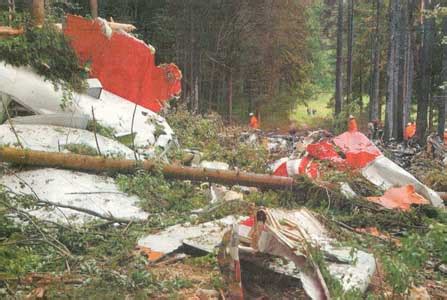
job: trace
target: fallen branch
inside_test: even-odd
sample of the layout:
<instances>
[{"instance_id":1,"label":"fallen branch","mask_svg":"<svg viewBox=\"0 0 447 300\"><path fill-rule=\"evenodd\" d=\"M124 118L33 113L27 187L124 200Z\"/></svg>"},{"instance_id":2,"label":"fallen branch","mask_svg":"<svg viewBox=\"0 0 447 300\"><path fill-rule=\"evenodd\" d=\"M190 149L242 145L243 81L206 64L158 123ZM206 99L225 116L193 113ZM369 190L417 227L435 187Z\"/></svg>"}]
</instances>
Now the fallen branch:
<instances>
[{"instance_id":1,"label":"fallen branch","mask_svg":"<svg viewBox=\"0 0 447 300\"><path fill-rule=\"evenodd\" d=\"M109 215L101 214L92 210L87 209L85 208L77 207L70 205L52 202L50 201L40 199L36 201L42 204L63 208L71 209L77 211L97 217L105 220L117 223L128 223L132 222L137 223L143 223L144 221L135 220L119 218Z\"/></svg>"}]
</instances>

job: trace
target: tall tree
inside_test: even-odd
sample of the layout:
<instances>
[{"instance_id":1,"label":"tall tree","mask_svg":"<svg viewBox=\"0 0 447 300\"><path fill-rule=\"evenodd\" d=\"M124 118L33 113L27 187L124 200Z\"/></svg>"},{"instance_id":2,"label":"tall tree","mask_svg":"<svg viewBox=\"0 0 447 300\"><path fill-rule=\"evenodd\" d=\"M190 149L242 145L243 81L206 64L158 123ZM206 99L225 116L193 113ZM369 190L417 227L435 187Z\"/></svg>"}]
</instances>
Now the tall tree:
<instances>
[{"instance_id":1,"label":"tall tree","mask_svg":"<svg viewBox=\"0 0 447 300\"><path fill-rule=\"evenodd\" d=\"M407 81L408 77L407 74L408 68L408 32L409 34L408 25L408 1L400 1L399 13L397 45L397 51L398 55L397 59L398 67L395 69L398 71L397 82L398 87L395 113L395 122L394 127L395 131L393 135L396 140L401 141L403 140L404 122L404 104L406 97L407 89L406 87L408 83Z\"/></svg>"},{"instance_id":2,"label":"tall tree","mask_svg":"<svg viewBox=\"0 0 447 300\"><path fill-rule=\"evenodd\" d=\"M338 11L337 34L337 45L336 72L335 105L335 115L338 116L342 110L343 102L343 29L343 0L338 0Z\"/></svg>"},{"instance_id":3,"label":"tall tree","mask_svg":"<svg viewBox=\"0 0 447 300\"><path fill-rule=\"evenodd\" d=\"M43 0L32 0L31 12L33 25L39 27L43 26L45 18L45 1Z\"/></svg>"},{"instance_id":4,"label":"tall tree","mask_svg":"<svg viewBox=\"0 0 447 300\"><path fill-rule=\"evenodd\" d=\"M404 127L410 120L411 106L413 95L414 69L415 61L414 63L415 43L415 31L414 27L415 17L415 13L417 5L417 0L410 0L407 7L408 11L407 18L408 18L407 29L407 38L406 42L407 48L405 62L405 74L406 76L405 81L406 83L404 87L405 89L404 93L403 106L403 121Z\"/></svg>"},{"instance_id":5,"label":"tall tree","mask_svg":"<svg viewBox=\"0 0 447 300\"><path fill-rule=\"evenodd\" d=\"M372 63L373 67L372 78L372 82L370 108L370 120L378 120L382 117L379 114L379 108L380 102L379 98L380 88L380 42L380 18L381 4L381 0L376 0L375 3L376 12L375 21L375 25L373 43L373 61Z\"/></svg>"},{"instance_id":6,"label":"tall tree","mask_svg":"<svg viewBox=\"0 0 447 300\"><path fill-rule=\"evenodd\" d=\"M446 112L447 90L447 44L445 43L443 44L442 61L442 85L443 87L442 94L439 100L438 117L438 129L437 131L439 136L443 141L444 136L446 117ZM447 37L447 16L443 16L442 28L443 38L446 39Z\"/></svg>"},{"instance_id":7,"label":"tall tree","mask_svg":"<svg viewBox=\"0 0 447 300\"><path fill-rule=\"evenodd\" d=\"M96 19L98 16L98 0L89 0L90 8L90 13L93 19Z\"/></svg>"},{"instance_id":8,"label":"tall tree","mask_svg":"<svg viewBox=\"0 0 447 300\"><path fill-rule=\"evenodd\" d=\"M433 41L433 32L434 22L433 18L422 15L422 28L423 32L422 43L422 48L420 52L420 61L419 59L420 70L419 89L417 105L416 134L417 139L420 144L423 144L427 128L427 122L431 84L431 58L431 49ZM425 9L431 9L432 5L432 0L423 0L423 2Z\"/></svg>"},{"instance_id":9,"label":"tall tree","mask_svg":"<svg viewBox=\"0 0 447 300\"><path fill-rule=\"evenodd\" d=\"M347 103L349 103L352 101L353 71L353 55L354 33L354 0L348 0L348 39L347 52L348 50L347 59L347 89L346 93Z\"/></svg>"},{"instance_id":10,"label":"tall tree","mask_svg":"<svg viewBox=\"0 0 447 300\"><path fill-rule=\"evenodd\" d=\"M397 58L397 38L398 16L398 9L399 5L398 0L391 0L389 8L389 31L388 48L387 71L387 92L386 99L385 132L385 138L388 139L392 138L395 131L394 124L395 126L395 118L396 102L397 98L396 91L397 84L396 80Z\"/></svg>"}]
</instances>

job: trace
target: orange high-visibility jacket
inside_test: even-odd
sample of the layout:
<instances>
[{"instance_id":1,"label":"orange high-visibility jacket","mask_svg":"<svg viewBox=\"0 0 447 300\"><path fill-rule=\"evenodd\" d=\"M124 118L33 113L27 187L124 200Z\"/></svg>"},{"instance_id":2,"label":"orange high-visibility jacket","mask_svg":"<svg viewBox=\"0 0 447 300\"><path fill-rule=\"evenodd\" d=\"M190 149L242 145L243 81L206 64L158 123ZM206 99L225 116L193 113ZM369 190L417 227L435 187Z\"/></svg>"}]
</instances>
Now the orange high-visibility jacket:
<instances>
[{"instance_id":1,"label":"orange high-visibility jacket","mask_svg":"<svg viewBox=\"0 0 447 300\"><path fill-rule=\"evenodd\" d=\"M410 123L410 124L406 126L404 133L404 139L406 140L410 139L415 135L416 131L416 124L414 123Z\"/></svg>"},{"instance_id":2,"label":"orange high-visibility jacket","mask_svg":"<svg viewBox=\"0 0 447 300\"><path fill-rule=\"evenodd\" d=\"M357 123L355 118L350 118L348 124L348 130L349 132L353 132L358 131Z\"/></svg>"},{"instance_id":3,"label":"orange high-visibility jacket","mask_svg":"<svg viewBox=\"0 0 447 300\"><path fill-rule=\"evenodd\" d=\"M250 127L254 129L258 129L259 127L259 123L257 118L255 117L257 116L251 116L249 124Z\"/></svg>"}]
</instances>

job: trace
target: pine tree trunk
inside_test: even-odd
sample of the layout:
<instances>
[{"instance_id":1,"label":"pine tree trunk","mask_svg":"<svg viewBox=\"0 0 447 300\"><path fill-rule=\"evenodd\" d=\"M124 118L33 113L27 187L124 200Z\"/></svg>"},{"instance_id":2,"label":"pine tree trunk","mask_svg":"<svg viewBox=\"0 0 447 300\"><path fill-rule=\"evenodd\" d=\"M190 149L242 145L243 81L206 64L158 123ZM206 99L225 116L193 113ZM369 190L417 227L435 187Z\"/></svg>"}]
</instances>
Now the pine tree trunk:
<instances>
[{"instance_id":1,"label":"pine tree trunk","mask_svg":"<svg viewBox=\"0 0 447 300\"><path fill-rule=\"evenodd\" d=\"M444 88L443 92L439 100L438 117L438 134L443 141L444 137L446 114L447 89L446 84L447 86L447 46L445 43L443 46L442 69L442 77ZM444 38L447 37L447 16L443 16L443 23L442 27L443 27L442 33Z\"/></svg>"},{"instance_id":2,"label":"pine tree trunk","mask_svg":"<svg viewBox=\"0 0 447 300\"><path fill-rule=\"evenodd\" d=\"M89 0L90 6L90 12L93 19L99 18L98 17L98 0Z\"/></svg>"},{"instance_id":3,"label":"pine tree trunk","mask_svg":"<svg viewBox=\"0 0 447 300\"><path fill-rule=\"evenodd\" d=\"M395 123L394 118L395 120L396 84L395 80L396 78L396 59L397 61L396 52L396 39L397 17L396 19L397 11L397 0L391 0L389 10L389 44L388 51L387 74L387 89L385 119L385 139L391 139L395 131L394 126Z\"/></svg>"},{"instance_id":4,"label":"pine tree trunk","mask_svg":"<svg viewBox=\"0 0 447 300\"><path fill-rule=\"evenodd\" d=\"M37 27L42 27L44 23L45 19L45 4L44 0L32 0L32 10L31 8L32 21L33 25Z\"/></svg>"},{"instance_id":5,"label":"pine tree trunk","mask_svg":"<svg viewBox=\"0 0 447 300\"><path fill-rule=\"evenodd\" d=\"M399 14L398 39L397 51L398 55L398 67L396 68L398 72L397 79L398 86L396 106L396 117L394 126L395 130L394 138L398 141L403 141L404 121L404 100L406 97L407 87L406 89L407 69L408 47L407 41L408 33L408 6L406 1L402 1L398 9Z\"/></svg>"},{"instance_id":6,"label":"pine tree trunk","mask_svg":"<svg viewBox=\"0 0 447 300\"><path fill-rule=\"evenodd\" d=\"M343 104L343 45L343 0L338 0L338 11L337 34L337 48L336 71L336 86L335 91L336 89L335 98L335 115L338 116L341 112Z\"/></svg>"},{"instance_id":7,"label":"pine tree trunk","mask_svg":"<svg viewBox=\"0 0 447 300\"><path fill-rule=\"evenodd\" d=\"M380 79L380 43L379 39L380 35L380 20L381 0L376 0L376 20L374 37L373 52L373 70L372 79L373 77L372 84L372 95L370 103L371 111L370 120L380 120L379 113L379 107L380 103L379 99Z\"/></svg>"},{"instance_id":8,"label":"pine tree trunk","mask_svg":"<svg viewBox=\"0 0 447 300\"><path fill-rule=\"evenodd\" d=\"M0 160L4 162L17 163L15 164L43 167L50 167L68 169L89 172L128 173L133 173L139 170L154 171L159 167L159 163L148 160L140 161L121 159L113 159L96 156L91 156L58 152L45 152L4 147L0 149ZM164 176L175 179L211 182L230 185L252 186L262 188L283 189L289 187L293 187L294 179L290 177L286 177L252 173L238 171L220 170L201 168L184 167L179 165L163 165L161 170Z\"/></svg>"},{"instance_id":9,"label":"pine tree trunk","mask_svg":"<svg viewBox=\"0 0 447 300\"><path fill-rule=\"evenodd\" d=\"M354 27L354 15L353 11L354 9L354 5L353 0L348 0L348 44L347 51L348 49L347 66L347 92L346 90L347 98L347 103L350 104L352 100L352 96L353 76L352 71L353 73L353 45L354 35L353 31Z\"/></svg>"},{"instance_id":10,"label":"pine tree trunk","mask_svg":"<svg viewBox=\"0 0 447 300\"><path fill-rule=\"evenodd\" d=\"M417 107L416 135L418 141L422 146L425 142L425 138L427 127L427 122L429 103L431 80L431 49L433 30L433 22L432 18L427 18L423 17L423 34L420 64L420 74L419 91ZM422 0L426 9L431 9L431 0Z\"/></svg>"},{"instance_id":11,"label":"pine tree trunk","mask_svg":"<svg viewBox=\"0 0 447 300\"><path fill-rule=\"evenodd\" d=\"M233 99L233 73L231 69L229 70L228 83L228 118L230 125L232 122L232 117Z\"/></svg>"}]
</instances>

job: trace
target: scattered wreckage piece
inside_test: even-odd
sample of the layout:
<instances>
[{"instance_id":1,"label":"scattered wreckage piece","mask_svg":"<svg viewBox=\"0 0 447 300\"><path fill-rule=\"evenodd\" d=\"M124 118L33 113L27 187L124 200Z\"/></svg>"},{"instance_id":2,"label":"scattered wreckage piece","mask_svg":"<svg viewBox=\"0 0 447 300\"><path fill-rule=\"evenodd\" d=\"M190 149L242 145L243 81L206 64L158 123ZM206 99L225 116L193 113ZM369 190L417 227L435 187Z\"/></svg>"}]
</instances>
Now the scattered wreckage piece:
<instances>
[{"instance_id":1,"label":"scattered wreckage piece","mask_svg":"<svg viewBox=\"0 0 447 300\"><path fill-rule=\"evenodd\" d=\"M93 152L89 154L97 155L101 154L107 157L134 159L135 155L134 151L122 144L118 142L94 133L86 130L57 126L43 125L21 125L17 124L12 127L6 123L0 126L0 146L4 146L20 144L26 149L49 152L70 152L81 151ZM97 146L101 150L98 152Z\"/></svg>"},{"instance_id":2,"label":"scattered wreckage piece","mask_svg":"<svg viewBox=\"0 0 447 300\"><path fill-rule=\"evenodd\" d=\"M218 237L212 241L210 246L212 249L222 240L220 235L224 229L241 220L233 216L229 216L222 219L197 225L185 224L178 224L170 227L158 233L146 236L139 239L137 243L137 247L145 247L159 253L163 253L165 255L173 252L182 246L185 239L192 238L202 238L209 242L208 237ZM208 247L199 249L204 251L208 251Z\"/></svg>"},{"instance_id":3,"label":"scattered wreckage piece","mask_svg":"<svg viewBox=\"0 0 447 300\"><path fill-rule=\"evenodd\" d=\"M11 118L11 122L14 124L41 125L49 125L67 127L71 128L86 129L88 125L90 118L87 114L67 113L54 113L56 114L23 116Z\"/></svg>"},{"instance_id":4,"label":"scattered wreckage piece","mask_svg":"<svg viewBox=\"0 0 447 300\"><path fill-rule=\"evenodd\" d=\"M419 181L411 174L396 164L385 156L380 156L373 161L361 170L362 175L371 182L377 186L386 190L395 187L400 187L408 185L412 185L417 193L429 200L432 205L436 207L444 207L443 202L439 195L434 191Z\"/></svg>"},{"instance_id":5,"label":"scattered wreckage piece","mask_svg":"<svg viewBox=\"0 0 447 300\"><path fill-rule=\"evenodd\" d=\"M100 80L104 88L120 96L155 112L159 112L165 102L179 95L181 91L181 72L175 64L169 64L155 65L155 49L151 46L123 31L114 32L108 22L100 18L89 20L79 16L67 15L64 31L81 62L91 62L91 75Z\"/></svg>"},{"instance_id":6,"label":"scattered wreckage piece","mask_svg":"<svg viewBox=\"0 0 447 300\"><path fill-rule=\"evenodd\" d=\"M109 172L132 173L138 170L144 170L151 171L160 166L159 162L150 160L136 161L127 159L111 159L102 157L74 154L24 150L8 147L4 147L0 149L0 161L40 167L50 167L68 169L89 172ZM167 178L171 178L183 180L205 181L230 185L237 185L276 189L292 188L294 184L294 179L292 178L252 173L236 171L185 167L178 165L171 165L167 164L161 166L161 171Z\"/></svg>"},{"instance_id":7,"label":"scattered wreckage piece","mask_svg":"<svg viewBox=\"0 0 447 300\"><path fill-rule=\"evenodd\" d=\"M342 172L348 170L360 171L363 176L373 184L385 190L395 187L401 187L413 184L415 191L404 189L405 193L400 195L405 197L399 206L395 199L385 199L390 193L384 195L379 203L393 203L393 207L406 210L411 201L419 198L413 195L417 193L428 200L430 204L436 207L444 207L443 202L439 195L416 179L416 178L382 154L380 150L363 134L355 130L346 132L330 140L324 139L323 140L312 144L308 144L302 157L293 159L283 158L272 164L273 174L279 176L285 176L306 175L313 179L317 179L321 174L321 162L326 161L334 165ZM419 204L422 202L418 200L414 204Z\"/></svg>"},{"instance_id":8,"label":"scattered wreckage piece","mask_svg":"<svg viewBox=\"0 0 447 300\"><path fill-rule=\"evenodd\" d=\"M41 220L49 220L60 223L65 223L82 224L96 219L96 216L104 216L104 219L114 220L114 219L128 222L133 221L143 221L147 219L149 215L138 207L139 198L135 196L130 196L120 191L112 178L83 173L56 169L47 168L37 170L27 171L4 175L0 179L0 184L10 191L16 194L20 194L33 195L42 201L40 204L47 203L55 203L46 207L34 208L28 212ZM92 210L91 214L85 213ZM54 207L58 205L61 207Z\"/></svg>"},{"instance_id":9,"label":"scattered wreckage piece","mask_svg":"<svg viewBox=\"0 0 447 300\"><path fill-rule=\"evenodd\" d=\"M223 269L231 271L223 276L234 279L232 291L237 295L241 294L242 290L238 288L240 276L231 272L239 270L238 264L234 260L242 260L253 263L277 273L302 280L307 287L309 294L314 296L314 299L324 299L323 295L327 295L327 289L323 292L321 284L322 277L316 273L310 273L306 276L303 265L298 269L293 261L298 260L300 265L310 254L307 245L320 249L324 254L330 274L340 281L345 291L354 290L365 292L376 268L374 256L361 250L355 251L347 247L337 247L336 241L330 238L324 226L306 209L288 211L277 209L268 210L268 218L273 221L268 223L268 229L257 232L260 238L258 249L252 247L255 222L253 217L247 218L238 218L231 216L218 220L196 225L189 224L172 226L156 234L149 235L140 239L138 245L150 248L154 251L162 252L166 254L176 251L183 245L208 253L213 253L217 245L221 245L218 257L219 263L231 262L231 265L223 265ZM255 255L261 252L267 255ZM278 257L286 257L286 261ZM225 250L225 245L230 248ZM318 292L311 289L316 288Z\"/></svg>"},{"instance_id":10,"label":"scattered wreckage piece","mask_svg":"<svg viewBox=\"0 0 447 300\"><path fill-rule=\"evenodd\" d=\"M73 100L67 104L65 108L60 107L64 92L60 89L55 90L53 84L26 67L16 67L0 62L0 92L35 114L42 115L49 115L57 113L71 113L88 115L92 122L92 107L97 122L101 125L111 129L113 134L118 137L128 136L133 138L136 150L141 153L149 156L154 155L157 148L166 148L173 139L173 132L165 119L150 110L135 104L108 91L103 89L98 100L86 94L73 93Z\"/></svg>"}]
</instances>

